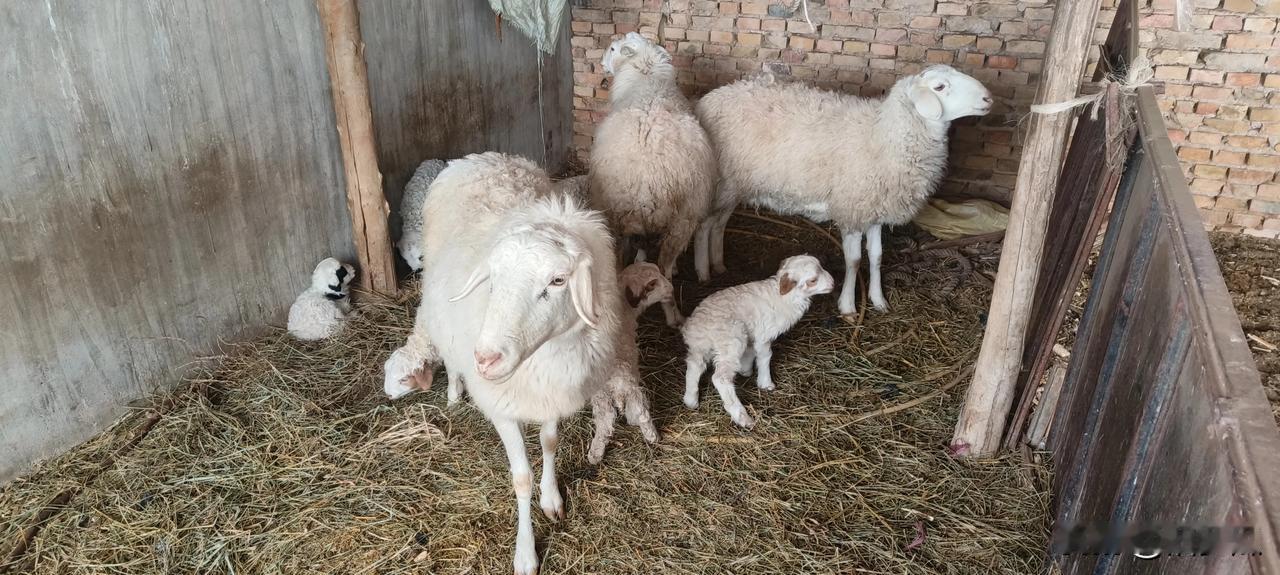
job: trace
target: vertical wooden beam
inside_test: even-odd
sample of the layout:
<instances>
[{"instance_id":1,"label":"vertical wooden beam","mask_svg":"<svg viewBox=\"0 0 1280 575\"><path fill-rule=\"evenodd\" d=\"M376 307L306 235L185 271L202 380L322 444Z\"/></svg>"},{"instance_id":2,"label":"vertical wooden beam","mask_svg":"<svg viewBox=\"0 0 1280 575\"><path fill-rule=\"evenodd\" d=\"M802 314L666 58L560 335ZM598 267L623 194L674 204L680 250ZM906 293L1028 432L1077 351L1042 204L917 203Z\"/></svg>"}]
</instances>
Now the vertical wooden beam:
<instances>
[{"instance_id":1,"label":"vertical wooden beam","mask_svg":"<svg viewBox=\"0 0 1280 575\"><path fill-rule=\"evenodd\" d=\"M325 32L326 57L332 88L337 128L342 151L349 209L351 214L353 236L366 287L381 294L393 294L396 290L395 270L387 220L389 211L382 187L382 176L378 167L366 68L355 0L315 0Z\"/></svg>"},{"instance_id":2,"label":"vertical wooden beam","mask_svg":"<svg viewBox=\"0 0 1280 575\"><path fill-rule=\"evenodd\" d=\"M959 456L986 456L995 453L1000 444L1012 403L1023 352L1023 345L1045 240L1045 232L1067 140L1066 135L1075 114L1069 111L1055 114L1033 114L1021 158L1010 215L1010 224L1006 233L986 329L981 349L951 443L951 452ZM1036 103L1040 104L1064 101L1076 97L1082 77L1101 0L1062 0L1057 6L1051 28Z\"/></svg>"}]
</instances>

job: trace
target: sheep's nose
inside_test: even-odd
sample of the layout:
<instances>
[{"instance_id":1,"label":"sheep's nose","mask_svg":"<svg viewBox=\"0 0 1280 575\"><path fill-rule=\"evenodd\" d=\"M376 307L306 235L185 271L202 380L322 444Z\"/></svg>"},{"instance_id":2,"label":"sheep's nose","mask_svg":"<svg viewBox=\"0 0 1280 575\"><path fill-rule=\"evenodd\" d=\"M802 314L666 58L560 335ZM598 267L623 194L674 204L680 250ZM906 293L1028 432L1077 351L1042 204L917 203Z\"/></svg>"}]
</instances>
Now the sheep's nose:
<instances>
[{"instance_id":1,"label":"sheep's nose","mask_svg":"<svg viewBox=\"0 0 1280 575\"><path fill-rule=\"evenodd\" d=\"M483 353L475 350L474 355L478 371L482 374L488 371L491 367L502 359L503 355L501 352L487 352Z\"/></svg>"},{"instance_id":2,"label":"sheep's nose","mask_svg":"<svg viewBox=\"0 0 1280 575\"><path fill-rule=\"evenodd\" d=\"M983 98L983 102L989 104L993 103L993 99L989 96L984 96Z\"/></svg>"}]
</instances>

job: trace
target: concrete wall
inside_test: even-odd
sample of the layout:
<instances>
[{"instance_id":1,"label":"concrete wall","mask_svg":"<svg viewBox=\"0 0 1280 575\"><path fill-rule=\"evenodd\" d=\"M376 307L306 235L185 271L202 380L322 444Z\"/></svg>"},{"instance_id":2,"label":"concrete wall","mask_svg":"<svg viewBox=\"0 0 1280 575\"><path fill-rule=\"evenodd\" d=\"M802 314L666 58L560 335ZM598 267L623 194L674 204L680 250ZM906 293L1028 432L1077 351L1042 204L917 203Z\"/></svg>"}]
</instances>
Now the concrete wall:
<instances>
[{"instance_id":1,"label":"concrete wall","mask_svg":"<svg viewBox=\"0 0 1280 575\"><path fill-rule=\"evenodd\" d=\"M180 378L183 365L217 344L269 323L280 323L294 295L306 286L313 265L327 255L354 259L320 23L311 0L100 0L11 0L0 5L0 175L0 373L0 482L12 477L35 461L83 441L121 414L129 401ZM530 43L508 26L498 45L492 15L481 0L395 1L361 3L377 129L393 207L413 166L422 159L496 148L562 163L568 133L568 40L559 60L546 58L540 120L537 63Z\"/></svg>"}]
</instances>

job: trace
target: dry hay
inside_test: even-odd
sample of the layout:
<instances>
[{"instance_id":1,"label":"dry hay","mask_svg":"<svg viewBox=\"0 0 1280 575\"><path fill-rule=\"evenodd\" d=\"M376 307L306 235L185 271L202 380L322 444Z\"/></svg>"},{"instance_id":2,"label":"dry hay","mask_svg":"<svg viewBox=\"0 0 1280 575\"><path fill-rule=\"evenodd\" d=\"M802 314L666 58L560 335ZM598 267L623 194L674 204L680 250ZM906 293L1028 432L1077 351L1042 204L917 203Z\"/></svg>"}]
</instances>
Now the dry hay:
<instances>
[{"instance_id":1,"label":"dry hay","mask_svg":"<svg viewBox=\"0 0 1280 575\"><path fill-rule=\"evenodd\" d=\"M534 520L545 573L1035 573L1041 568L1048 534L1048 469L1020 454L989 461L957 462L944 453L964 386L938 392L970 364L979 343L995 256L990 245L963 248L964 265L917 251L900 251L908 231L899 231L886 251L888 315L868 311L856 326L836 318L834 295L820 299L799 326L777 343L773 363L777 392L762 393L740 377L740 394L759 422L751 433L734 428L707 384L700 412L682 406L683 346L655 312L641 323L644 373L663 440L650 447L630 427L620 429L601 467L584 463L591 418L576 417L563 428L559 472L570 515L562 524ZM339 339L323 344L301 344L280 333L231 347L177 390L152 399L168 410L146 437L91 481L97 464L121 446L146 415L141 409L109 431L0 489L0 535L10 543L54 495L69 487L84 487L40 532L18 571L37 573L509 573L515 507L505 457L492 427L470 406L445 409L442 386L392 404L381 393L381 363L409 330L415 295L392 300L364 299L363 314ZM714 288L769 275L783 257L809 250L839 273L839 255L827 231L800 220L740 213L730 224L729 274L707 289L692 283L687 261L677 282L685 311Z\"/></svg>"}]
</instances>

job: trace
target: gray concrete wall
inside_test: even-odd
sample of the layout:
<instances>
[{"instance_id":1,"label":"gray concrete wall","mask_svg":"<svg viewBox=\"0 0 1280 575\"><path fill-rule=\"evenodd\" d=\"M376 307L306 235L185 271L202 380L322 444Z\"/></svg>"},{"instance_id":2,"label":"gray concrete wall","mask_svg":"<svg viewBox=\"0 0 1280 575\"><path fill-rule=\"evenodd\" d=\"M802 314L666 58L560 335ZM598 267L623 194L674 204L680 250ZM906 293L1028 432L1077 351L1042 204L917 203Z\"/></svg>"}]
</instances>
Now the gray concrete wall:
<instances>
[{"instance_id":1,"label":"gray concrete wall","mask_svg":"<svg viewBox=\"0 0 1280 575\"><path fill-rule=\"evenodd\" d=\"M257 327L281 321L294 295L306 286L313 265L326 255L354 259L319 20L311 0L10 0L0 5L0 200L0 371L0 482L92 435L122 413L129 401L180 378L184 365L223 339L233 339ZM417 160L492 148L520 152L541 160L545 139L551 162L561 162L569 132L569 62L567 38L558 64L543 69L556 86L538 97L536 60L530 43L508 27L499 45L483 0L387 1L361 3L380 148L393 205Z\"/></svg>"}]
</instances>

